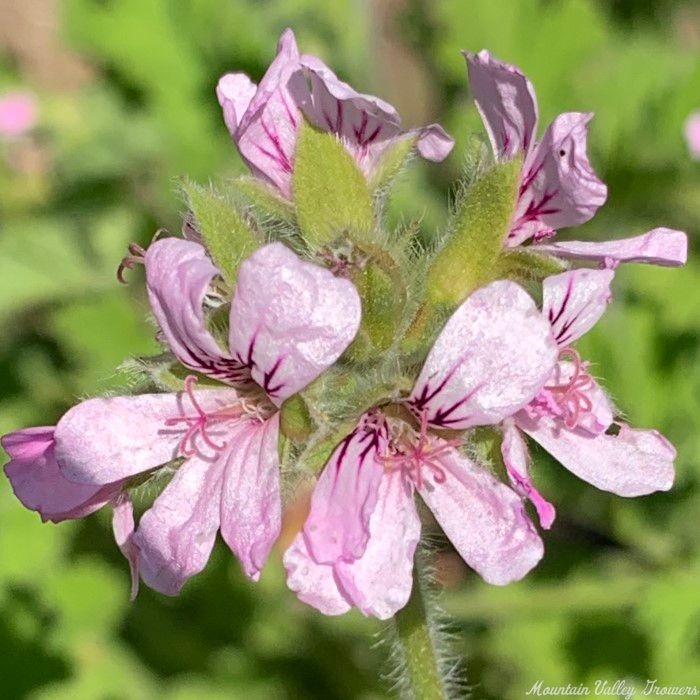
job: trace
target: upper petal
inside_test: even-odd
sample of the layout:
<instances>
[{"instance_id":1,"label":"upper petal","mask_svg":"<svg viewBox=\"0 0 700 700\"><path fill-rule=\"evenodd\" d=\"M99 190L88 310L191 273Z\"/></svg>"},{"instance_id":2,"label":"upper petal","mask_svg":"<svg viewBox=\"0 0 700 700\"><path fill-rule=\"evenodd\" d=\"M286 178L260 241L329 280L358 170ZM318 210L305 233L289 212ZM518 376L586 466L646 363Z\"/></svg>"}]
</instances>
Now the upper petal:
<instances>
[{"instance_id":1,"label":"upper petal","mask_svg":"<svg viewBox=\"0 0 700 700\"><path fill-rule=\"evenodd\" d=\"M260 83L245 112L239 119L236 131L233 135L240 153L254 174L270 182L286 197L291 196L291 179L300 115L299 111L289 92L288 85L290 78L299 65L299 55L293 32L289 28L283 32L278 45L277 54Z\"/></svg>"},{"instance_id":2,"label":"upper petal","mask_svg":"<svg viewBox=\"0 0 700 700\"><path fill-rule=\"evenodd\" d=\"M602 315L611 299L610 286L615 273L611 270L601 270L579 269L546 278L543 283L543 313L551 325L553 334L560 348L567 346L590 330Z\"/></svg>"},{"instance_id":3,"label":"upper petal","mask_svg":"<svg viewBox=\"0 0 700 700\"><path fill-rule=\"evenodd\" d=\"M541 244L530 246L533 251L549 253L560 257L596 261L603 263L608 266L621 262L637 262L676 267L685 264L687 257L687 234L681 231L665 228L656 228L644 234L629 238L601 242L591 241L569 241Z\"/></svg>"},{"instance_id":4,"label":"upper petal","mask_svg":"<svg viewBox=\"0 0 700 700\"><path fill-rule=\"evenodd\" d=\"M249 368L252 376L278 406L287 398L303 388L337 360L353 339L359 327L361 312L359 295L351 282L335 277L329 270L302 260L281 243L271 243L259 249L242 263L231 308L230 345L235 357Z\"/></svg>"},{"instance_id":5,"label":"upper petal","mask_svg":"<svg viewBox=\"0 0 700 700\"><path fill-rule=\"evenodd\" d=\"M221 77L216 88L217 99L222 108L225 123L230 133L234 136L240 120L248 108L257 90L257 86L244 73L229 73Z\"/></svg>"},{"instance_id":6,"label":"upper petal","mask_svg":"<svg viewBox=\"0 0 700 700\"><path fill-rule=\"evenodd\" d=\"M167 463L179 455L179 447L187 428L183 420L174 425L166 425L167 420L196 414L195 408L191 406L189 397L183 393L174 394L145 394L136 396L92 399L82 402L68 411L60 420L55 430L55 454L62 472L69 479L86 484L100 485L112 483ZM238 402L234 389L194 391L197 402L203 410L214 411Z\"/></svg>"},{"instance_id":7,"label":"upper petal","mask_svg":"<svg viewBox=\"0 0 700 700\"><path fill-rule=\"evenodd\" d=\"M528 152L534 142L538 117L536 100L534 90L530 82L518 68L494 59L488 51L483 50L477 54L463 52L467 61L470 89L487 131L495 154L498 159L509 160L521 152Z\"/></svg>"},{"instance_id":8,"label":"upper petal","mask_svg":"<svg viewBox=\"0 0 700 700\"><path fill-rule=\"evenodd\" d=\"M256 581L281 530L281 498L280 494L278 445L279 427L279 412L262 423L256 419L241 421L231 434L227 449L222 457L225 463L222 487L220 520L222 537L241 561L245 574Z\"/></svg>"},{"instance_id":9,"label":"upper petal","mask_svg":"<svg viewBox=\"0 0 700 700\"><path fill-rule=\"evenodd\" d=\"M670 489L674 478L673 462L676 455L675 448L656 430L638 430L622 424L617 435L603 433L593 436L577 430L571 430L551 419L541 419L537 422L518 419L519 426L524 430L567 469L598 488L623 496L632 497Z\"/></svg>"},{"instance_id":10,"label":"upper petal","mask_svg":"<svg viewBox=\"0 0 700 700\"><path fill-rule=\"evenodd\" d=\"M121 483L102 485L81 484L70 481L62 474L55 456L54 427L39 427L25 429L4 435L0 441L3 447L10 457L10 461L5 465L5 471L16 496L27 509L38 511L43 520L58 522L63 520L83 517L98 509L117 495L122 487Z\"/></svg>"},{"instance_id":11,"label":"upper petal","mask_svg":"<svg viewBox=\"0 0 700 700\"><path fill-rule=\"evenodd\" d=\"M416 145L418 151L421 156L429 161L439 162L445 159L453 149L455 141L439 124L431 124L418 130L418 139Z\"/></svg>"},{"instance_id":12,"label":"upper petal","mask_svg":"<svg viewBox=\"0 0 700 700\"><path fill-rule=\"evenodd\" d=\"M517 284L507 281L497 281L475 291L457 310L448 321L429 354L410 397L412 409L417 413L427 410L429 422L437 426L460 429L481 425L495 424L519 410L535 396L551 374L556 361L557 348L548 323L539 312L530 296Z\"/></svg>"},{"instance_id":13,"label":"upper petal","mask_svg":"<svg viewBox=\"0 0 700 700\"><path fill-rule=\"evenodd\" d=\"M340 561L335 565L336 577L345 596L364 614L387 620L406 605L410 596L413 580L413 565L415 550L420 537L421 524L414 502L413 489L398 471L385 474L379 485L377 501L369 522L370 536L365 550L361 557L351 562Z\"/></svg>"},{"instance_id":14,"label":"upper petal","mask_svg":"<svg viewBox=\"0 0 700 700\"><path fill-rule=\"evenodd\" d=\"M363 555L370 533L369 521L377 503L379 485L385 472L380 457L385 451L388 443L388 428L383 418L363 416L358 425L338 446L320 476L312 495L310 513L304 526L303 533L310 552L318 563L333 563L342 559L350 561Z\"/></svg>"},{"instance_id":15,"label":"upper petal","mask_svg":"<svg viewBox=\"0 0 700 700\"><path fill-rule=\"evenodd\" d=\"M565 113L558 116L547 129L543 137L524 164L520 196L516 213L516 221L538 220L551 229L574 226L589 220L606 200L607 189L594 172L587 157L587 124L593 115L589 113Z\"/></svg>"},{"instance_id":16,"label":"upper petal","mask_svg":"<svg viewBox=\"0 0 700 700\"><path fill-rule=\"evenodd\" d=\"M248 377L247 370L228 353L221 348L206 327L203 304L211 282L218 272L201 245L196 242L173 238L166 238L154 242L148 249L145 256L147 288L151 307L168 344L183 365L198 372L231 384L243 383Z\"/></svg>"},{"instance_id":17,"label":"upper petal","mask_svg":"<svg viewBox=\"0 0 700 700\"><path fill-rule=\"evenodd\" d=\"M516 493L452 448L442 453L438 459L445 472L445 481L439 484L427 479L420 491L422 497L433 513L447 536L465 561L489 583L503 585L521 579L538 563L543 554L543 544L534 526L526 514L521 500Z\"/></svg>"},{"instance_id":18,"label":"upper petal","mask_svg":"<svg viewBox=\"0 0 700 700\"><path fill-rule=\"evenodd\" d=\"M142 516L132 540L139 552L139 571L144 582L152 588L167 595L176 595L189 578L203 569L207 562L214 544L219 524L222 466L220 461L209 462L194 456L180 467L173 478L148 511Z\"/></svg>"},{"instance_id":19,"label":"upper petal","mask_svg":"<svg viewBox=\"0 0 700 700\"><path fill-rule=\"evenodd\" d=\"M549 529L554 521L556 514L555 508L539 492L534 486L530 478L529 471L530 461L529 452L520 432L511 419L504 421L503 430L503 439L501 445L501 452L506 468L509 479L514 489L523 496L529 499L536 508L541 526L545 529Z\"/></svg>"}]
</instances>

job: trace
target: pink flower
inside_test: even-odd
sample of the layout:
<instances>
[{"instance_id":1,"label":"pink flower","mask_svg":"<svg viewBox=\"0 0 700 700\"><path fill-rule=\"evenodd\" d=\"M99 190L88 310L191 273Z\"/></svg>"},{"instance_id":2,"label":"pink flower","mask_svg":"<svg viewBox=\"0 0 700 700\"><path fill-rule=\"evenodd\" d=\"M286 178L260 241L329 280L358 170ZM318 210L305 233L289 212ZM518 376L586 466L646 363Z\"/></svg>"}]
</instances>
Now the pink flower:
<instances>
[{"instance_id":1,"label":"pink flower","mask_svg":"<svg viewBox=\"0 0 700 700\"><path fill-rule=\"evenodd\" d=\"M700 160L700 111L695 111L688 116L684 126L684 133L689 152L692 158L696 160Z\"/></svg>"},{"instance_id":2,"label":"pink flower","mask_svg":"<svg viewBox=\"0 0 700 700\"><path fill-rule=\"evenodd\" d=\"M535 242L528 249L567 258L596 261L612 266L623 261L643 262L673 266L685 264L687 256L687 239L683 232L659 227L640 236L602 243L577 241L539 244L541 240L553 236L557 229L581 224L591 219L607 198L607 189L594 172L587 157L587 125L593 115L589 113L565 113L556 117L546 130L540 141L536 141L538 110L533 85L518 68L495 59L485 49L477 54L465 53L471 91L489 136L496 160L507 161L519 156L523 158L518 202L506 243L508 247L519 246L530 240Z\"/></svg>"},{"instance_id":3,"label":"pink flower","mask_svg":"<svg viewBox=\"0 0 700 700\"><path fill-rule=\"evenodd\" d=\"M15 92L3 95L0 99L0 138L14 138L20 136L33 128L37 122L38 112L36 100L32 94L23 92Z\"/></svg>"},{"instance_id":4,"label":"pink flower","mask_svg":"<svg viewBox=\"0 0 700 700\"><path fill-rule=\"evenodd\" d=\"M431 125L415 131L402 132L399 117L393 107L378 98L358 93L341 80L318 58L311 56L300 56L293 32L287 28L280 38L277 55L258 86L242 73L225 74L217 85L217 96L223 110L225 122L242 156L254 174L271 183L288 199L291 195L291 180L297 136L303 113L309 121L320 129L336 133L367 176L371 176L379 159L386 149L402 138L417 138L416 146L420 154L429 160L440 161L448 155L454 143L439 125Z\"/></svg>"},{"instance_id":5,"label":"pink flower","mask_svg":"<svg viewBox=\"0 0 700 700\"><path fill-rule=\"evenodd\" d=\"M428 431L448 428L458 430L497 423L518 411L536 396L555 366L557 349L548 326L525 291L513 282L499 281L477 290L461 305L447 323L428 356L418 379L401 412L376 409L362 417L354 431L339 444L318 480L306 524L284 556L289 586L306 602L327 614L340 614L355 606L365 614L387 619L406 603L411 591L413 559L421 528L413 496L417 490L463 558L488 582L501 585L521 578L540 560L544 547L517 494L457 449L460 442Z\"/></svg>"},{"instance_id":6,"label":"pink flower","mask_svg":"<svg viewBox=\"0 0 700 700\"><path fill-rule=\"evenodd\" d=\"M228 348L223 350L208 328L203 306L217 295L212 283L219 273L199 243L170 238L154 242L144 255L149 300L165 341L181 363L197 375L188 375L183 392L89 399L72 408L61 418L52 436L49 478L54 473L74 483L74 489L98 491L112 484L126 484L176 460L182 460L169 483L141 519L136 532L127 494L116 501L115 537L149 586L169 595L176 594L188 578L205 567L218 531L241 561L246 575L256 580L280 529L281 510L278 454L279 406L336 360L355 336L360 320L360 300L351 282L335 278L329 271L301 260L280 243L266 244L242 263L231 306ZM25 459L24 469L40 470L38 449ZM196 388L198 375L220 382L219 388ZM18 464L9 475L17 490L22 474Z\"/></svg>"},{"instance_id":7,"label":"pink flower","mask_svg":"<svg viewBox=\"0 0 700 700\"><path fill-rule=\"evenodd\" d=\"M674 476L673 463L676 454L672 445L656 430L636 430L614 419L614 410L604 391L587 371L587 365L569 345L588 331L602 315L611 296L610 285L614 274L612 270L576 270L548 278L543 283L543 315L549 322L558 346L560 359L547 383L532 401L504 423L503 457L512 483L519 492L531 499L538 511L542 527L549 528L554 518L554 509L532 486L528 473L528 452L520 431L524 431L570 471L598 488L629 498L671 488Z\"/></svg>"}]
</instances>

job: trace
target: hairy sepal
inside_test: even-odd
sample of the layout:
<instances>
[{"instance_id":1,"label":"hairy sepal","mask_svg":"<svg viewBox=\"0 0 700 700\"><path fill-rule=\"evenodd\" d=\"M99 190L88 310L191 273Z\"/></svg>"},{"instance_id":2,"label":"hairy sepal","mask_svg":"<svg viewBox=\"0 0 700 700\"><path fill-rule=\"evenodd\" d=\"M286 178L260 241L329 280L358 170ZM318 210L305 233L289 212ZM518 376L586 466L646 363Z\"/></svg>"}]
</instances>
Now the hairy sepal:
<instances>
[{"instance_id":1,"label":"hairy sepal","mask_svg":"<svg viewBox=\"0 0 700 700\"><path fill-rule=\"evenodd\" d=\"M260 244L241 212L231 200L211 187L202 186L186 179L181 185L187 204L195 219L195 225L214 263L218 267L227 285L235 284L240 263L257 248Z\"/></svg>"},{"instance_id":2,"label":"hairy sepal","mask_svg":"<svg viewBox=\"0 0 700 700\"><path fill-rule=\"evenodd\" d=\"M496 277L500 279L510 279L519 283L540 282L547 277L561 273L567 269L566 265L559 260L551 256L531 252L524 249L505 249L500 255L495 265Z\"/></svg>"},{"instance_id":3,"label":"hairy sepal","mask_svg":"<svg viewBox=\"0 0 700 700\"><path fill-rule=\"evenodd\" d=\"M519 158L509 162L496 164L475 179L465 190L458 203L452 218L451 231L429 268L427 280L427 300L432 305L456 306L478 287L494 279L495 268L509 230L517 200L521 162Z\"/></svg>"},{"instance_id":4,"label":"hairy sepal","mask_svg":"<svg viewBox=\"0 0 700 700\"><path fill-rule=\"evenodd\" d=\"M363 174L351 156L334 134L318 131L305 121L300 128L296 151L293 178L293 195L299 226L310 248L318 250L344 235L348 235L355 240L370 240L376 225L371 194Z\"/></svg>"}]
</instances>

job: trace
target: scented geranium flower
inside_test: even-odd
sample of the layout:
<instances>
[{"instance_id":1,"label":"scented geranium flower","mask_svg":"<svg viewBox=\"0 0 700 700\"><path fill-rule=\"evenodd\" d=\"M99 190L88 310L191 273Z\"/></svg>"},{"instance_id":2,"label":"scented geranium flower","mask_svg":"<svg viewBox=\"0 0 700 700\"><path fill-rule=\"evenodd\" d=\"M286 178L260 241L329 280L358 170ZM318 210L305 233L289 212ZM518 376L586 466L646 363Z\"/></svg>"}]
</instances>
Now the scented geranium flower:
<instances>
[{"instance_id":1,"label":"scented geranium flower","mask_svg":"<svg viewBox=\"0 0 700 700\"><path fill-rule=\"evenodd\" d=\"M176 594L188 578L204 568L219 530L250 578L256 579L279 532L281 512L278 452L279 406L333 363L350 343L360 323L360 300L353 285L324 269L304 261L280 243L266 244L242 263L231 305L228 349L222 349L208 328L203 305L219 272L197 242L169 238L153 242L144 255L149 300L165 341L181 363L196 374L187 375L184 392L88 399L67 412L45 440L50 442L50 453L31 455L7 473L17 486L24 477L21 469L44 471L46 480L60 472L62 486L73 481L74 494L111 493L114 484L126 485L175 460L182 461L168 485L142 517L136 531L127 494L116 501L115 537L148 585L166 594ZM219 382L218 387L198 388L198 376ZM18 438L6 435L4 442L12 447ZM71 518L86 513L85 506Z\"/></svg>"},{"instance_id":2,"label":"scented geranium flower","mask_svg":"<svg viewBox=\"0 0 700 700\"><path fill-rule=\"evenodd\" d=\"M535 397L553 370L558 352L547 323L525 291L513 282L499 281L477 290L454 312L431 350L410 396L402 405L375 409L363 416L354 431L339 444L318 480L312 499L308 520L284 556L289 585L303 600L327 614L340 614L355 606L365 614L387 619L405 605L411 592L414 553L421 531L413 495L417 490L465 561L490 583L505 584L523 577L541 558L544 547L517 494L457 449L462 440L447 437L443 429L459 430L495 424L518 411Z\"/></svg>"},{"instance_id":3,"label":"scented geranium flower","mask_svg":"<svg viewBox=\"0 0 700 700\"><path fill-rule=\"evenodd\" d=\"M293 32L287 28L280 38L277 55L259 85L255 85L245 74L239 73L224 74L217 85L217 96L223 110L224 120L242 156L254 174L272 184L288 199L291 195L291 181L297 137L303 114L312 124L323 130L337 134L367 176L371 176L380 157L385 150L400 139L415 138L418 152L428 160L440 161L450 153L454 142L439 125L431 125L415 131L402 132L398 114L391 105L375 97L358 93L341 80L318 58L311 56L300 56Z\"/></svg>"},{"instance_id":4,"label":"scented geranium flower","mask_svg":"<svg viewBox=\"0 0 700 700\"><path fill-rule=\"evenodd\" d=\"M687 243L685 234L671 229L658 228L639 236L608 242L561 242L536 245L540 240L552 237L557 229L581 224L589 220L606 200L607 188L594 173L587 156L587 125L592 117L591 113L565 113L556 117L546 130L540 142L536 141L538 109L533 86L523 73L516 67L497 60L485 49L477 54L466 53L471 91L489 136L496 160L503 162L518 157L523 159L517 205L506 244L509 248L534 241L529 249L566 258L596 261L610 266L622 261L643 262L672 266L685 264Z\"/></svg>"},{"instance_id":5,"label":"scented geranium flower","mask_svg":"<svg viewBox=\"0 0 700 700\"><path fill-rule=\"evenodd\" d=\"M531 499L537 510L543 527L548 528L554 519L554 509L534 488L528 474L528 452L520 431L527 433L565 467L582 479L601 489L623 496L631 497L669 489L673 483L675 449L658 431L634 429L614 419L614 409L604 391L592 377L571 344L588 331L602 315L611 296L610 285L614 274L612 270L576 270L547 278L543 284L543 316L550 324L558 346L560 358L550 378L535 398L519 412L504 422L502 452L510 479L517 490Z\"/></svg>"}]
</instances>

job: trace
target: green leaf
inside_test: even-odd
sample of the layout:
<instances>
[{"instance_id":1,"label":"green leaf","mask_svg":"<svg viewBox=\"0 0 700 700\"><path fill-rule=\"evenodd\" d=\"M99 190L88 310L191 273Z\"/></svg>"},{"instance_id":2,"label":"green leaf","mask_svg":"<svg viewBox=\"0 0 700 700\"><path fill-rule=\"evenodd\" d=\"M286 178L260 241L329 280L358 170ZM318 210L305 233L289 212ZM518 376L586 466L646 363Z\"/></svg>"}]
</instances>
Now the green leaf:
<instances>
[{"instance_id":1,"label":"green leaf","mask_svg":"<svg viewBox=\"0 0 700 700\"><path fill-rule=\"evenodd\" d=\"M321 132L304 123L300 129L296 152L293 179L293 191L299 225L307 241L315 248L319 248L346 234L355 239L367 239L376 227L371 195L363 174L342 144L333 134Z\"/></svg>"},{"instance_id":2,"label":"green leaf","mask_svg":"<svg viewBox=\"0 0 700 700\"><path fill-rule=\"evenodd\" d=\"M233 203L210 187L204 187L185 179L182 186L188 205L195 218L197 228L214 262L222 273L226 281L231 285L236 281L239 264L258 247L258 242L253 232Z\"/></svg>"},{"instance_id":3,"label":"green leaf","mask_svg":"<svg viewBox=\"0 0 700 700\"><path fill-rule=\"evenodd\" d=\"M521 161L516 159L509 162L495 165L476 180L465 192L453 218L452 231L445 244L432 262L428 272L427 285L428 300L433 304L457 305L475 289L495 278L495 267L510 225L516 203Z\"/></svg>"}]
</instances>

